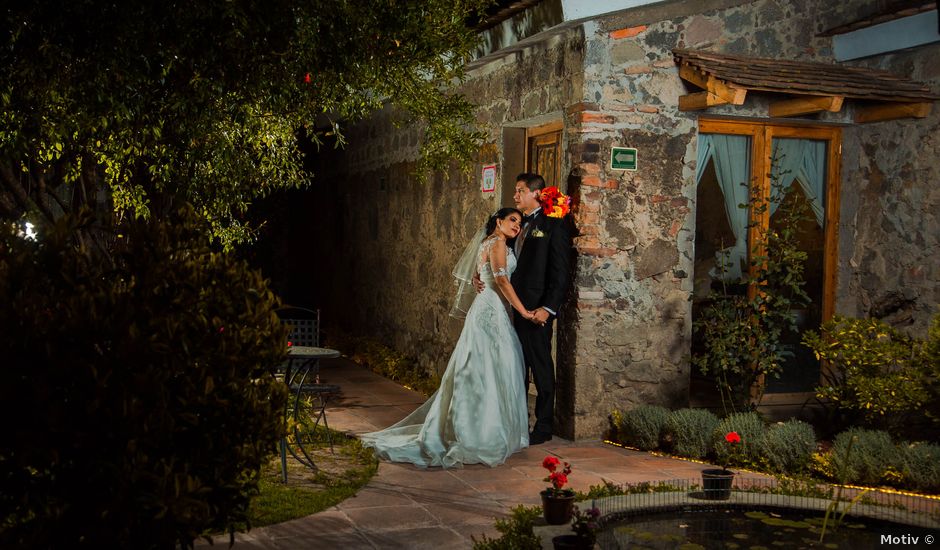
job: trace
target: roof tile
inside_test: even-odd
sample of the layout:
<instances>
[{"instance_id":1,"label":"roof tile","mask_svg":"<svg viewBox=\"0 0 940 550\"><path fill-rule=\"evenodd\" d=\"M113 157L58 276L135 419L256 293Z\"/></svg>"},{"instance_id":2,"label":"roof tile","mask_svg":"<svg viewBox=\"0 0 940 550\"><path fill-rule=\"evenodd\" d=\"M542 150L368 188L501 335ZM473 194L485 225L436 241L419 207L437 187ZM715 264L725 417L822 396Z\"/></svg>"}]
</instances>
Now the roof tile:
<instances>
[{"instance_id":1,"label":"roof tile","mask_svg":"<svg viewBox=\"0 0 940 550\"><path fill-rule=\"evenodd\" d=\"M811 62L750 57L679 48L671 50L678 64L691 66L701 72L719 79L732 87L789 94L828 96L835 95L858 99L882 101L905 102L932 100L940 99L940 95L933 93L926 84L916 82L889 72L861 67Z\"/></svg>"}]
</instances>

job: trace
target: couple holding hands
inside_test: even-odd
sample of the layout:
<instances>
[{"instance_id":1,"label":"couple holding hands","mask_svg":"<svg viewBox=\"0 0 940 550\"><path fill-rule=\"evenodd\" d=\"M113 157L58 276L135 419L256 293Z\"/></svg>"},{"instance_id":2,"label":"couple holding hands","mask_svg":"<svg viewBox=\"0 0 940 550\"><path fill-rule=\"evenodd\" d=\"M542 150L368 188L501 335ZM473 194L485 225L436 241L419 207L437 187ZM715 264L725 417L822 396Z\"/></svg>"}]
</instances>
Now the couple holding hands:
<instances>
[{"instance_id":1,"label":"couple holding hands","mask_svg":"<svg viewBox=\"0 0 940 550\"><path fill-rule=\"evenodd\" d=\"M360 436L364 444L374 448L380 458L396 462L408 462L420 466L458 467L464 464L482 463L493 467L504 462L511 454L527 446L540 444L552 438L555 376L551 352L553 322L562 305L569 280L571 256L571 232L563 217L568 213L568 199L537 174L523 173L517 177L514 196L516 208L503 208L493 214L469 244L454 271L459 289L451 315L465 318L464 326L437 391L423 405L392 427ZM535 423L530 433L526 390L530 375L536 386Z\"/></svg>"}]
</instances>

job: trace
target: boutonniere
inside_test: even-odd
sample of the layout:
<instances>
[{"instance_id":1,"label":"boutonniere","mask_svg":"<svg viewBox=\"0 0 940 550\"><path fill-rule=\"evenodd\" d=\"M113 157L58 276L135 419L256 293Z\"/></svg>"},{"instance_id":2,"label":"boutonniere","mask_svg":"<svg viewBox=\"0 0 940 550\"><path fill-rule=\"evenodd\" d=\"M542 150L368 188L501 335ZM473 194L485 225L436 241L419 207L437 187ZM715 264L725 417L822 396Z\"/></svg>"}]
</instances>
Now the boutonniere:
<instances>
[{"instance_id":1,"label":"boutonniere","mask_svg":"<svg viewBox=\"0 0 940 550\"><path fill-rule=\"evenodd\" d=\"M537 228L536 228L528 235L531 237L536 237L536 238L545 236L545 233L541 230Z\"/></svg>"}]
</instances>

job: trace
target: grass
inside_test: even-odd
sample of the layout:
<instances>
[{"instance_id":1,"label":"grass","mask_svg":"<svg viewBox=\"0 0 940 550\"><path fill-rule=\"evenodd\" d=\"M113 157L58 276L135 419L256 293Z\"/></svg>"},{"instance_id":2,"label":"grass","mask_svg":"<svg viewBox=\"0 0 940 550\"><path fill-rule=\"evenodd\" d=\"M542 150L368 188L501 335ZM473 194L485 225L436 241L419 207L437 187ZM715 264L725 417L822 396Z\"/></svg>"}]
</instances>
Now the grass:
<instances>
[{"instance_id":1,"label":"grass","mask_svg":"<svg viewBox=\"0 0 940 550\"><path fill-rule=\"evenodd\" d=\"M371 449L364 448L358 439L348 438L341 433L332 430L335 453L331 453L328 445L323 441L314 447L311 454L319 470L314 471L304 466L288 455L288 484L281 483L280 458L276 456L262 471L259 485L260 494L253 499L250 508L250 519L252 528L278 523L312 514L333 506L352 496L371 479L379 466Z\"/></svg>"}]
</instances>

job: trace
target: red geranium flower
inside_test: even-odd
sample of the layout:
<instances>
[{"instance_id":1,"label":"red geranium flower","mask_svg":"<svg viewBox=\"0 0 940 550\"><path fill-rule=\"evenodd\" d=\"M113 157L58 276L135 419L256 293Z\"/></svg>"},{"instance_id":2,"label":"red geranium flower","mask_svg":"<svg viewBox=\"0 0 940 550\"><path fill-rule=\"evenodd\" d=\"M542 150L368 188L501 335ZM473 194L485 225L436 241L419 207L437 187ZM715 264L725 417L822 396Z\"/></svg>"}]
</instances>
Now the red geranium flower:
<instances>
[{"instance_id":1,"label":"red geranium flower","mask_svg":"<svg viewBox=\"0 0 940 550\"><path fill-rule=\"evenodd\" d=\"M549 475L549 479L553 486L555 490L561 490L568 481L567 477L564 473L558 472L553 472Z\"/></svg>"},{"instance_id":2,"label":"red geranium flower","mask_svg":"<svg viewBox=\"0 0 940 550\"><path fill-rule=\"evenodd\" d=\"M572 491L563 488L568 482L568 476L571 472L571 465L564 461L563 466L558 472L558 467L562 464L557 457L550 456L546 456L541 465L551 473L542 481L550 482L552 486L545 490L557 496L569 493Z\"/></svg>"},{"instance_id":3,"label":"red geranium flower","mask_svg":"<svg viewBox=\"0 0 940 550\"><path fill-rule=\"evenodd\" d=\"M304 77L304 81L307 85L308 84L312 83L312 77L311 73L306 73Z\"/></svg>"},{"instance_id":4,"label":"red geranium flower","mask_svg":"<svg viewBox=\"0 0 940 550\"><path fill-rule=\"evenodd\" d=\"M728 452L725 456L724 464L721 465L723 469L728 470L729 463L736 462L741 462L742 459L741 454L741 447L739 446L742 440L741 436L736 431L732 431L725 434L725 439L729 446Z\"/></svg>"}]
</instances>

